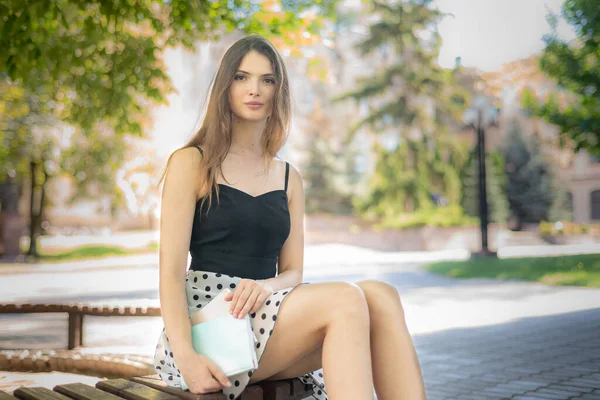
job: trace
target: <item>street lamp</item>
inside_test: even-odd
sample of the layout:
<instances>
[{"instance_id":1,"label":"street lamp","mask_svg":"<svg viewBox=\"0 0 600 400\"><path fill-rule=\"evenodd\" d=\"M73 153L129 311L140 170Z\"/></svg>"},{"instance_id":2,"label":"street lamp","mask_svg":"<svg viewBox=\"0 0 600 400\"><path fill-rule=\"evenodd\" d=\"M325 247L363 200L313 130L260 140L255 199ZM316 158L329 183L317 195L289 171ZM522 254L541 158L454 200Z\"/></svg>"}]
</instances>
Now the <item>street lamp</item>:
<instances>
[{"instance_id":1,"label":"street lamp","mask_svg":"<svg viewBox=\"0 0 600 400\"><path fill-rule=\"evenodd\" d=\"M499 109L489 104L487 97L480 95L476 95L473 101L473 106L465 111L463 118L463 122L468 126L475 130L477 137L478 178L479 196L480 231L481 235L481 252L477 254L473 256L495 256L495 253L491 252L488 247L488 212L487 193L486 174L485 151L485 129L495 125L498 117Z\"/></svg>"}]
</instances>

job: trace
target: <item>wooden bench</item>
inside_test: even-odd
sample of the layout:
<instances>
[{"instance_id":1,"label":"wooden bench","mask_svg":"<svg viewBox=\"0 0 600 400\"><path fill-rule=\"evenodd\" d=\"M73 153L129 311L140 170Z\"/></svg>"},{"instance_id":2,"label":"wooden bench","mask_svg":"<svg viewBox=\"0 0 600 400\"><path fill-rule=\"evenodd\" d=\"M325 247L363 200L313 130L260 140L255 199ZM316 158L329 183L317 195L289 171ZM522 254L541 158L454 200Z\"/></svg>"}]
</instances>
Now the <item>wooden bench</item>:
<instances>
[{"instance_id":1,"label":"wooden bench","mask_svg":"<svg viewBox=\"0 0 600 400\"><path fill-rule=\"evenodd\" d=\"M83 345L83 323L85 315L102 316L161 316L161 312L160 307L130 306L131 307L84 304L0 304L0 314L43 313L68 313L68 349L71 350Z\"/></svg>"},{"instance_id":2,"label":"wooden bench","mask_svg":"<svg viewBox=\"0 0 600 400\"><path fill-rule=\"evenodd\" d=\"M81 383L74 383L54 386L53 390L41 387L22 387L14 391L13 395L0 391L0 400L72 400L162 400L229 400L223 393L217 393L198 395L176 388L172 388L162 381L158 375L141 376L128 379L114 379L99 381L94 387ZM238 399L245 400L298 400L311 398L313 388L309 385L304 385L299 379L295 379L275 381L263 381L248 386Z\"/></svg>"}]
</instances>

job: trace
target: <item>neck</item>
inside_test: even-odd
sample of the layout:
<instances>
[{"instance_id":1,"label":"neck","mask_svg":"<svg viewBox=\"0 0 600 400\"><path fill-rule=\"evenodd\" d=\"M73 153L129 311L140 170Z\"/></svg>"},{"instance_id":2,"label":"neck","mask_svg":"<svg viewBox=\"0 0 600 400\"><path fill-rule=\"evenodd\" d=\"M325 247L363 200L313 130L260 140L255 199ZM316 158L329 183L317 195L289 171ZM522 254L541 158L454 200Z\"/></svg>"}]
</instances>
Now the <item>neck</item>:
<instances>
[{"instance_id":1,"label":"neck","mask_svg":"<svg viewBox=\"0 0 600 400\"><path fill-rule=\"evenodd\" d=\"M242 120L234 116L232 120L232 141L230 149L233 152L243 156L250 156L261 157L263 152L261 146L261 140L266 124L266 120L256 121L252 121Z\"/></svg>"}]
</instances>

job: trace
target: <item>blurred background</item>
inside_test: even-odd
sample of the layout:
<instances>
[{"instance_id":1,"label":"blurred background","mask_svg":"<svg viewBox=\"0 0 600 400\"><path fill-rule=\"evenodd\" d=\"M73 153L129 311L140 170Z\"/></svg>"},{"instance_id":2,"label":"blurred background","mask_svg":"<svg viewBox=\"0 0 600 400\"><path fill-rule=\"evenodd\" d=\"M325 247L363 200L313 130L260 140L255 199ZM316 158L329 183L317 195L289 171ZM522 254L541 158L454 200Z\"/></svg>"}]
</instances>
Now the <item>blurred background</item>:
<instances>
[{"instance_id":1,"label":"blurred background","mask_svg":"<svg viewBox=\"0 0 600 400\"><path fill-rule=\"evenodd\" d=\"M246 32L259 32L270 38L284 56L292 83L295 116L289 140L279 156L297 165L306 183L307 242L338 242L387 250L480 249L480 221L478 127L485 134L486 186L490 247L588 241L599 238L600 198L598 59L598 31L595 1L410 1L394 2L335 0L322 2L183 2L175 1L136 3L89 2L82 4L62 0L46 7L43 1L21 3L1 2L0 125L1 252L4 260L40 259L61 248L84 244L83 235L101 243L119 232L157 232L161 196L156 184L168 155L188 140L199 118L210 80L225 49ZM130 248L152 246L159 238L149 233L147 242L117 240ZM484 110L480 121L470 112Z\"/></svg>"},{"instance_id":2,"label":"blurred background","mask_svg":"<svg viewBox=\"0 0 600 400\"><path fill-rule=\"evenodd\" d=\"M341 245L380 252L428 253L433 259L524 256L595 253L600 239L600 96L598 92L600 27L596 0L467 1L429 0L384 1L358 0L230 2L222 1L75 2L64 0L48 3L42 0L24 3L0 2L0 139L0 252L5 272L12 263L40 264L158 253L159 243L160 190L157 183L169 155L189 139L198 125L210 83L222 54L238 38L250 32L266 35L283 54L292 83L294 117L289 139L278 156L293 163L302 172L306 194L306 245ZM546 259L542 268L559 268L560 278L547 271L518 275L530 279L588 286L599 284L597 257L591 264L574 257L564 269ZM457 277L466 272L445 270Z\"/></svg>"},{"instance_id":3,"label":"blurred background","mask_svg":"<svg viewBox=\"0 0 600 400\"><path fill-rule=\"evenodd\" d=\"M600 24L598 0L276 0L0 1L0 368L8 350L65 348L67 342L65 314L4 314L2 303L68 303L158 307L158 267L160 199L159 180L168 156L189 139L198 123L210 83L222 54L235 40L248 33L259 33L271 40L284 57L292 85L294 118L289 138L279 156L295 165L303 176L306 196L305 239L305 280L312 281L376 278L393 284L401 294L410 331L416 337L428 387L448 384L436 368L446 367L456 374L476 361L475 369L485 371L484 354L471 355L461 361L451 344L495 335L475 327L495 324L505 329L496 339L513 345L538 334L561 331L580 346L576 349L541 337L540 342L579 357L578 366L595 353L591 332L600 328L600 143ZM161 318L91 316L84 326L84 353L131 354L151 358L162 327ZM31 383L34 378L0 374L0 389ZM526 324L550 314L544 327L523 335ZM596 314L576 314L592 308Z\"/></svg>"}]
</instances>

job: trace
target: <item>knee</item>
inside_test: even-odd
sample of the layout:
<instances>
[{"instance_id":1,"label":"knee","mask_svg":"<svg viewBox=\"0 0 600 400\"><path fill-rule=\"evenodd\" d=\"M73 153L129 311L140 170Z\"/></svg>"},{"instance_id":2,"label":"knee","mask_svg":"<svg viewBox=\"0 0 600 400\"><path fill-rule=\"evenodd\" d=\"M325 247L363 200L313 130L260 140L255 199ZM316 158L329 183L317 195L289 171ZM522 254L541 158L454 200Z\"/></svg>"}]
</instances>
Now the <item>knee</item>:
<instances>
[{"instance_id":1,"label":"knee","mask_svg":"<svg viewBox=\"0 0 600 400\"><path fill-rule=\"evenodd\" d=\"M333 319L342 318L346 320L350 319L359 322L368 322L369 312L367 301L364 293L358 285L352 283L341 282L336 283L334 304L331 308L332 316Z\"/></svg>"},{"instance_id":2,"label":"knee","mask_svg":"<svg viewBox=\"0 0 600 400\"><path fill-rule=\"evenodd\" d=\"M397 312L399 310L403 313L403 308L398 290L393 286L385 282L374 280L364 280L356 283L357 286L360 287L364 294L371 314L376 313Z\"/></svg>"}]
</instances>

